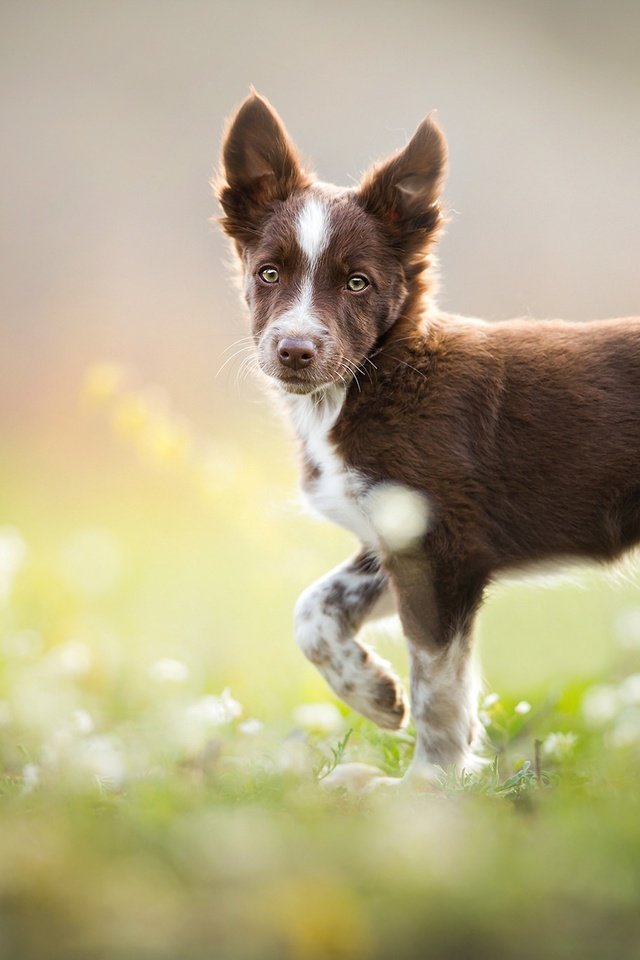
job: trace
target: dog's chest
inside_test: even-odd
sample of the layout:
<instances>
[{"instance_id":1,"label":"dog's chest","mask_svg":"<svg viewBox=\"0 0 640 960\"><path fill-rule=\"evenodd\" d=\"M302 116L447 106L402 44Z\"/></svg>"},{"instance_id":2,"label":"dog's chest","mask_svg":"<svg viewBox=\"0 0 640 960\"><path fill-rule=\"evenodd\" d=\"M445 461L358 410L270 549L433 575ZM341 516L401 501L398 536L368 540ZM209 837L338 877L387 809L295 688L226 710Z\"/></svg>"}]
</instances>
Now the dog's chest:
<instances>
[{"instance_id":1,"label":"dog's chest","mask_svg":"<svg viewBox=\"0 0 640 960\"><path fill-rule=\"evenodd\" d=\"M338 393L336 387L336 393L326 398L321 405L312 397L297 397L292 405L293 419L304 450L306 469L303 481L303 496L307 504L313 511L351 531L365 544L375 545L377 539L366 513L365 507L368 485L365 479L355 470L347 466L329 437L332 429L340 413L344 397L342 392Z\"/></svg>"}]
</instances>

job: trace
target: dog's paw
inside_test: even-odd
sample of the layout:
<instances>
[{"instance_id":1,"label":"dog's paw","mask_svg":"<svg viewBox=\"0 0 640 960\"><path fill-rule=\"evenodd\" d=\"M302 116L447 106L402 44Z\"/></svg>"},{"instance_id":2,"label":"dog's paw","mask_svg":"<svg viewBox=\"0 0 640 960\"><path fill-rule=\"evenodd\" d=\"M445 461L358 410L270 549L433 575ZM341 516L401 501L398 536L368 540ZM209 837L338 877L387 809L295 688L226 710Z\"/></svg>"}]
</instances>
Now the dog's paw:
<instances>
[{"instance_id":1,"label":"dog's paw","mask_svg":"<svg viewBox=\"0 0 640 960\"><path fill-rule=\"evenodd\" d=\"M407 725L409 718L409 706L406 694L400 680L392 674L377 667L362 675L360 682L346 685L339 693L351 707L383 729L397 730Z\"/></svg>"},{"instance_id":2,"label":"dog's paw","mask_svg":"<svg viewBox=\"0 0 640 960\"><path fill-rule=\"evenodd\" d=\"M407 725L409 718L409 704L403 687L398 678L392 675L383 675L375 684L373 696L371 700L371 707L372 711L371 718L381 727L394 730L399 729Z\"/></svg>"},{"instance_id":3,"label":"dog's paw","mask_svg":"<svg viewBox=\"0 0 640 960\"><path fill-rule=\"evenodd\" d=\"M401 794L436 793L440 791L440 785L431 778L416 777L407 772L403 777L392 777L386 774L380 769L372 765L358 762L339 764L320 783L323 788L330 790L342 789L349 793L361 796L378 795L383 796L389 792Z\"/></svg>"},{"instance_id":4,"label":"dog's paw","mask_svg":"<svg viewBox=\"0 0 640 960\"><path fill-rule=\"evenodd\" d=\"M353 762L338 765L325 777L319 783L325 789L332 790L343 789L350 793L362 795L366 794L375 789L378 782L390 780L383 771L373 765L357 762Z\"/></svg>"}]
</instances>

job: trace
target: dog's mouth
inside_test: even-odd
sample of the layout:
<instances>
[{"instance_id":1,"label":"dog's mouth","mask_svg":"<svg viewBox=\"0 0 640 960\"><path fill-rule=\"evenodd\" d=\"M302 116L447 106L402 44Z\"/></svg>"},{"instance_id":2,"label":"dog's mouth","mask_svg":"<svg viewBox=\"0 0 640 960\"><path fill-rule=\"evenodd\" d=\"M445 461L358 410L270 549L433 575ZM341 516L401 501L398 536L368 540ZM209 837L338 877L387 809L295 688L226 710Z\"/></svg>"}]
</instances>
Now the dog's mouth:
<instances>
[{"instance_id":1,"label":"dog's mouth","mask_svg":"<svg viewBox=\"0 0 640 960\"><path fill-rule=\"evenodd\" d=\"M329 386L334 382L338 382L339 378L333 375L333 371L322 369L320 364L314 365L312 369L306 370L288 370L284 368L276 368L270 363L259 363L263 373L285 393L292 395L305 395L312 394Z\"/></svg>"}]
</instances>

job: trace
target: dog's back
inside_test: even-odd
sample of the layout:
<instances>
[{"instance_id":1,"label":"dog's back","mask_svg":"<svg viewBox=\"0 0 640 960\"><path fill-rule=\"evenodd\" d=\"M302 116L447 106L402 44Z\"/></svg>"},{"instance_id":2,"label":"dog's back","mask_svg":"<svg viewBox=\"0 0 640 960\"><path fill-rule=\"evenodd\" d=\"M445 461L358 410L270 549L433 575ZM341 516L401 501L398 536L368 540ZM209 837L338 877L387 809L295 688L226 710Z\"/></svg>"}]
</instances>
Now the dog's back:
<instances>
[{"instance_id":1,"label":"dog's back","mask_svg":"<svg viewBox=\"0 0 640 960\"><path fill-rule=\"evenodd\" d=\"M352 387L333 435L345 459L377 482L386 479L427 491L442 523L486 563L489 574L504 568L559 557L613 558L640 538L640 318L580 323L520 320L493 324L448 317L431 318L426 334L408 337L406 320L401 336L390 335L376 360L377 372Z\"/></svg>"}]
</instances>

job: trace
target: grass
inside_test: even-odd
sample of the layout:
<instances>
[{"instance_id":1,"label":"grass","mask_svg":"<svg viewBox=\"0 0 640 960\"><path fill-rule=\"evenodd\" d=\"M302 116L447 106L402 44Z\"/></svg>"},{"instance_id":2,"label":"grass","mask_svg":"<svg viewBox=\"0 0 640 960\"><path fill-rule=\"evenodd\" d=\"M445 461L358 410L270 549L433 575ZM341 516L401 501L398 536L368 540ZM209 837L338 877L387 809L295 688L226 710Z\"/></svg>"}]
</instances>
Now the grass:
<instances>
[{"instance_id":1,"label":"grass","mask_svg":"<svg viewBox=\"0 0 640 960\"><path fill-rule=\"evenodd\" d=\"M214 448L103 369L93 372L87 391L103 405L90 424L100 440L95 462L38 463L32 450L5 450L12 468L1 483L7 523L0 534L0 957L9 960L139 960L381 958L632 958L640 941L640 635L636 578L613 586L594 573L548 592L532 587L499 588L489 600L479 627L488 687L481 706L490 763L475 779L444 771L440 787L427 793L393 788L362 794L324 789L335 766L357 760L399 777L412 756L412 733L385 734L337 702L295 648L290 635L290 609L298 591L352 549L348 537L300 518L289 500L294 481L289 452L266 423L234 424ZM401 642L388 625L371 635L379 649L406 670Z\"/></svg>"}]
</instances>

